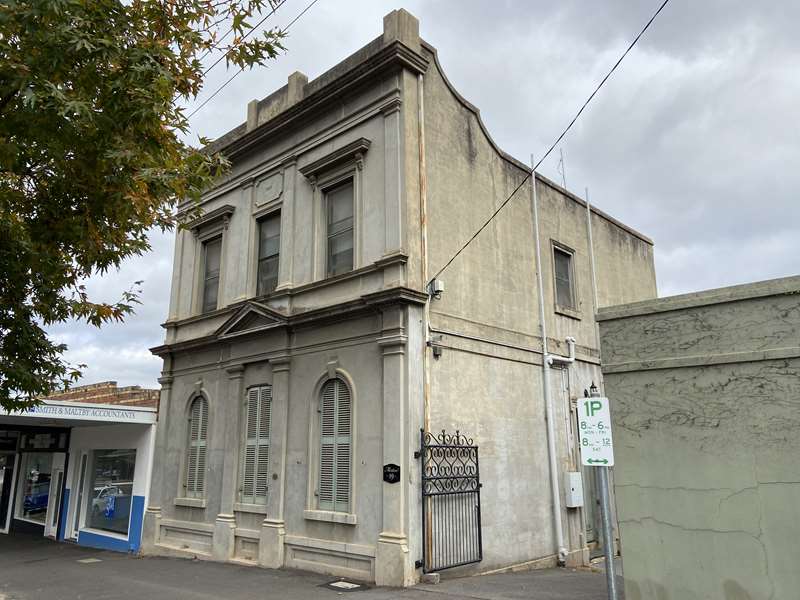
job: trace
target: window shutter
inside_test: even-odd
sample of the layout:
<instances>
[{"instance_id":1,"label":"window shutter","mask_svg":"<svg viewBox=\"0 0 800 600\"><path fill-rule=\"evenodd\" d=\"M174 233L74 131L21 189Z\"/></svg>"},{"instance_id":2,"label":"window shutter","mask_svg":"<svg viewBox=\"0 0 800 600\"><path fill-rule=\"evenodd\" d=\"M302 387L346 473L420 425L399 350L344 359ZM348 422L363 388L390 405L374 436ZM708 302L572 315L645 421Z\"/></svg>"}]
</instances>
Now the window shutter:
<instances>
[{"instance_id":1,"label":"window shutter","mask_svg":"<svg viewBox=\"0 0 800 600\"><path fill-rule=\"evenodd\" d=\"M350 508L351 464L351 397L350 390L344 382L338 379L327 381L323 388L320 409L320 467L318 495L319 499L319 508L341 512L348 512Z\"/></svg>"},{"instance_id":2,"label":"window shutter","mask_svg":"<svg viewBox=\"0 0 800 600\"><path fill-rule=\"evenodd\" d=\"M320 412L320 453L319 504L320 509L334 510L335 450L335 392L334 379L324 384L321 401Z\"/></svg>"},{"instance_id":3,"label":"window shutter","mask_svg":"<svg viewBox=\"0 0 800 600\"><path fill-rule=\"evenodd\" d=\"M336 380L337 395L336 416L337 423L336 456L336 489L334 510L342 512L349 512L350 500L351 472L351 402L350 391L347 385L340 380Z\"/></svg>"},{"instance_id":4,"label":"window shutter","mask_svg":"<svg viewBox=\"0 0 800 600\"><path fill-rule=\"evenodd\" d=\"M242 502L266 504L268 488L269 452L269 436L271 417L272 390L270 386L249 389L247 403L247 417L242 479Z\"/></svg>"},{"instance_id":5,"label":"window shutter","mask_svg":"<svg viewBox=\"0 0 800 600\"><path fill-rule=\"evenodd\" d=\"M204 493L204 486L206 466L206 448L208 413L208 404L205 398L199 397L192 401L190 413L189 438L189 446L187 450L186 479L185 483L187 496L202 497Z\"/></svg>"}]
</instances>

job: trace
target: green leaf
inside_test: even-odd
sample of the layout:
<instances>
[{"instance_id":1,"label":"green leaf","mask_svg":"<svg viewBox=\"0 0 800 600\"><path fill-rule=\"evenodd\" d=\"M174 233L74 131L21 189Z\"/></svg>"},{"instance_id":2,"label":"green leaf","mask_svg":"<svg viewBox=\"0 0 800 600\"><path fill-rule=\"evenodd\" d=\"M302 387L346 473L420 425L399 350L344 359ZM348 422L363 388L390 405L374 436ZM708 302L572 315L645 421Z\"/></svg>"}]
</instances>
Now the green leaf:
<instances>
[{"instance_id":1,"label":"green leaf","mask_svg":"<svg viewBox=\"0 0 800 600\"><path fill-rule=\"evenodd\" d=\"M95 302L81 281L150 250L146 234L153 228L174 228L176 200L195 199L230 166L224 158L184 144L179 135L190 128L180 104L194 99L203 86L203 56L232 24L238 37L227 49L241 66L261 64L283 50L280 32L250 37L248 17L271 10L268 0L248 0L244 9L237 0L172 0L167 3L109 0L30 0L0 4L0 274L0 408L17 409L80 379L85 365L71 365L64 359L65 345L53 342L44 328L76 318L97 326L125 319L142 301L139 281L116 302Z\"/></svg>"}]
</instances>

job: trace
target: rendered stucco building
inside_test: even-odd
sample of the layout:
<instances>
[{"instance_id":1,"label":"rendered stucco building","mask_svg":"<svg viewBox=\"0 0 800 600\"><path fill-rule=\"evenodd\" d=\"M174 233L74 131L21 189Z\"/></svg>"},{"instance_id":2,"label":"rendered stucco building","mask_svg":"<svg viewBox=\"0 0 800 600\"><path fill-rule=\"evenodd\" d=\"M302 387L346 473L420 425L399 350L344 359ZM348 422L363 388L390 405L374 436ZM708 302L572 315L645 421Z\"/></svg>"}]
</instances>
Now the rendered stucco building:
<instances>
[{"instance_id":1,"label":"rendered stucco building","mask_svg":"<svg viewBox=\"0 0 800 600\"><path fill-rule=\"evenodd\" d=\"M800 587L800 572L796 563L796 547L800 529L800 440L800 277L785 278L604 308L599 313L606 391L610 398L616 450L615 487L624 560L625 596L628 600L655 598L668 600L796 598Z\"/></svg>"},{"instance_id":2,"label":"rendered stucco building","mask_svg":"<svg viewBox=\"0 0 800 600\"><path fill-rule=\"evenodd\" d=\"M190 218L176 240L172 293L164 344L153 351L164 358L160 420L152 488L143 541L145 552L308 569L390 585L410 585L419 577L418 560L430 571L441 539L437 515L421 510L440 501L421 498L420 431L460 433L479 447L481 521L470 499L452 536L481 535L462 557L466 573L530 563L583 562L593 537L593 502L569 501L562 485L566 473L578 471L571 401L600 376L593 296L602 305L652 298L656 292L651 241L541 177L536 175L543 295L538 294L535 233L530 168L502 152L489 137L476 110L447 82L433 47L419 38L417 19L401 9L385 16L383 34L313 81L296 72L284 87L247 107L247 121L212 144L232 161L231 173L204 196L201 217ZM519 196L439 277L446 289L431 300L427 283L512 191L520 185ZM548 372L553 384L553 462L559 507L554 504L541 373ZM567 337L574 337L576 361L554 360L553 369L543 369L540 300L546 317L550 353L568 355ZM597 286L592 282L588 224L592 227ZM557 540L555 513L564 539Z\"/></svg>"}]
</instances>

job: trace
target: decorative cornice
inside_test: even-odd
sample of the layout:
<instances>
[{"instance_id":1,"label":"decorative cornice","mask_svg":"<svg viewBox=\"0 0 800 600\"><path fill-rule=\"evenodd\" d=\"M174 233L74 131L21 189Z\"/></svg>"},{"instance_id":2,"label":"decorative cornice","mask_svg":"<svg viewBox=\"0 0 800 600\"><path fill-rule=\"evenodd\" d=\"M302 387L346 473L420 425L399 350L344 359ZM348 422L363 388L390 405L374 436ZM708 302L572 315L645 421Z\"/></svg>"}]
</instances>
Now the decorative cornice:
<instances>
[{"instance_id":1,"label":"decorative cornice","mask_svg":"<svg viewBox=\"0 0 800 600\"><path fill-rule=\"evenodd\" d=\"M244 368L244 364L237 364L226 367L226 371L230 380L238 379L243 377Z\"/></svg>"},{"instance_id":2,"label":"decorative cornice","mask_svg":"<svg viewBox=\"0 0 800 600\"><path fill-rule=\"evenodd\" d=\"M234 213L235 207L231 205L223 205L196 218L185 225L185 228L196 233L203 227L221 220L225 229L227 229L230 217Z\"/></svg>"},{"instance_id":3,"label":"decorative cornice","mask_svg":"<svg viewBox=\"0 0 800 600\"><path fill-rule=\"evenodd\" d=\"M380 268L397 264L406 264L408 261L408 255L402 252L397 251L383 256L374 262L375 265Z\"/></svg>"},{"instance_id":4,"label":"decorative cornice","mask_svg":"<svg viewBox=\"0 0 800 600\"><path fill-rule=\"evenodd\" d=\"M315 92L256 128L214 149L222 152L230 159L249 150L263 140L274 137L277 132L304 122L308 115L322 111L330 104L340 101L343 94L360 85L367 79L387 70L406 68L415 73L425 73L429 65L428 58L397 41L388 44ZM306 87L311 87L316 82L312 81Z\"/></svg>"},{"instance_id":5,"label":"decorative cornice","mask_svg":"<svg viewBox=\"0 0 800 600\"><path fill-rule=\"evenodd\" d=\"M362 137L332 152L325 156L298 169L302 174L314 184L317 177L322 173L330 169L348 162L355 161L356 165L359 169L363 169L363 155L369 148L372 142L368 139Z\"/></svg>"},{"instance_id":6,"label":"decorative cornice","mask_svg":"<svg viewBox=\"0 0 800 600\"><path fill-rule=\"evenodd\" d=\"M361 297L367 305L376 306L380 306L389 304L406 303L411 304L424 305L428 299L428 295L422 292L408 288L402 287L397 287L364 295Z\"/></svg>"},{"instance_id":7,"label":"decorative cornice","mask_svg":"<svg viewBox=\"0 0 800 600\"><path fill-rule=\"evenodd\" d=\"M297 156L293 154L288 156L280 162L280 166L283 168L287 168L297 163Z\"/></svg>"},{"instance_id":8,"label":"decorative cornice","mask_svg":"<svg viewBox=\"0 0 800 600\"><path fill-rule=\"evenodd\" d=\"M400 111L402 104L402 100L398 97L394 97L381 108L382 114L386 117Z\"/></svg>"},{"instance_id":9,"label":"decorative cornice","mask_svg":"<svg viewBox=\"0 0 800 600\"><path fill-rule=\"evenodd\" d=\"M291 356L287 355L282 355L269 359L269 364L271 365L273 373L283 372L287 372L290 370L291 362Z\"/></svg>"},{"instance_id":10,"label":"decorative cornice","mask_svg":"<svg viewBox=\"0 0 800 600\"><path fill-rule=\"evenodd\" d=\"M397 353L397 349L402 353L407 342L407 336L403 334L391 334L389 335L385 335L377 339L378 346L384 349L384 354L391 353Z\"/></svg>"},{"instance_id":11,"label":"decorative cornice","mask_svg":"<svg viewBox=\"0 0 800 600\"><path fill-rule=\"evenodd\" d=\"M358 298L344 302L287 316L283 325L288 329L301 326L306 327L312 324L318 324L350 318L360 313L369 313L392 305L405 304L423 305L428 297L425 293L405 287L395 287L364 295ZM213 335L208 335L202 337L171 344L164 344L150 349L151 353L159 356L172 352L183 351L210 345L215 343L229 341L230 338ZM244 303L226 309L231 316L237 315L242 309ZM173 326L180 326L182 322L173 322ZM256 333L260 330L254 330L250 333ZM197 319L192 318L192 323ZM233 320L229 319L227 324Z\"/></svg>"}]
</instances>

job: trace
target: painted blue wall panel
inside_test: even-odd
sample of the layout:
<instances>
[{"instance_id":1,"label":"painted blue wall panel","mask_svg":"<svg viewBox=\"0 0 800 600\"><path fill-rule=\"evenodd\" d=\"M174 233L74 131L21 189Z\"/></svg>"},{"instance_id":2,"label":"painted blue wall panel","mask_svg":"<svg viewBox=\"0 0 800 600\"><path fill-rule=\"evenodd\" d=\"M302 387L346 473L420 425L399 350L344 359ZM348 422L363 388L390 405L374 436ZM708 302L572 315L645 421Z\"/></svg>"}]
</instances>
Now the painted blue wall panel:
<instances>
[{"instance_id":1,"label":"painted blue wall panel","mask_svg":"<svg viewBox=\"0 0 800 600\"><path fill-rule=\"evenodd\" d=\"M132 503L129 526L129 535L127 540L108 535L104 535L100 533L81 530L78 537L78 544L90 547L121 552L129 552L134 553L138 552L140 546L145 500L143 496L133 496Z\"/></svg>"},{"instance_id":2,"label":"painted blue wall panel","mask_svg":"<svg viewBox=\"0 0 800 600\"><path fill-rule=\"evenodd\" d=\"M143 519L145 507L145 500L144 496L133 496L132 507L129 529L129 550L134 553L139 551L143 524Z\"/></svg>"}]
</instances>

